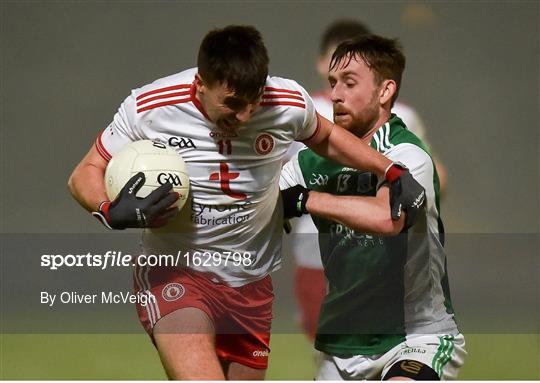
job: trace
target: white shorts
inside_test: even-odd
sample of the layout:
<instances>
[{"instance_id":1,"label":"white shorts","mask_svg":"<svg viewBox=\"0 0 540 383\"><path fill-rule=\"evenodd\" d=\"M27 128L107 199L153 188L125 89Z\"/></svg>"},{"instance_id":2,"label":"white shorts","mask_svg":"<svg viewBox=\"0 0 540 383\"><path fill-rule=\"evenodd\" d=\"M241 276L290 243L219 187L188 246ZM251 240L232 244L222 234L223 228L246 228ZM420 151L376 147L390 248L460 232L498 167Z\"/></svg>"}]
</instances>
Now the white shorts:
<instances>
[{"instance_id":1,"label":"white shorts","mask_svg":"<svg viewBox=\"0 0 540 383\"><path fill-rule=\"evenodd\" d=\"M357 355L346 358L341 358L323 353L316 380L380 380L396 362L404 360L411 360L420 362L432 368L439 376L441 380L447 380L456 379L459 370L463 364L466 355L464 338L462 334L454 335L426 335L408 335L406 341L399 344L384 354L372 355Z\"/></svg>"}]
</instances>

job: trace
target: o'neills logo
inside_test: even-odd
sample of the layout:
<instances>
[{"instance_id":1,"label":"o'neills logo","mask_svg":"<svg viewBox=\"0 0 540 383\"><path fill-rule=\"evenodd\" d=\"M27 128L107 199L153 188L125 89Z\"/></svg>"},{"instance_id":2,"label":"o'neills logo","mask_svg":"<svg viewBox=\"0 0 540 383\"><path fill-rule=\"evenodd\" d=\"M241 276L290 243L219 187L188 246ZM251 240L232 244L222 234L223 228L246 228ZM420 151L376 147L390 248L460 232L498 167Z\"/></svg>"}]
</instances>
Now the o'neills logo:
<instances>
[{"instance_id":1,"label":"o'neills logo","mask_svg":"<svg viewBox=\"0 0 540 383\"><path fill-rule=\"evenodd\" d=\"M235 132L219 131L211 131L209 134L210 137L215 138L227 138L236 137L239 135Z\"/></svg>"},{"instance_id":2,"label":"o'neills logo","mask_svg":"<svg viewBox=\"0 0 540 383\"><path fill-rule=\"evenodd\" d=\"M265 133L263 133L258 136L257 137L254 144L255 151L260 155L264 155L268 154L273 150L274 146L274 141L273 137L269 134Z\"/></svg>"},{"instance_id":3,"label":"o'neills logo","mask_svg":"<svg viewBox=\"0 0 540 383\"><path fill-rule=\"evenodd\" d=\"M177 300L182 297L185 293L185 289L182 284L176 283L169 283L164 287L162 291L162 295L163 299L169 302Z\"/></svg>"},{"instance_id":4,"label":"o'neills logo","mask_svg":"<svg viewBox=\"0 0 540 383\"><path fill-rule=\"evenodd\" d=\"M269 354L268 350L256 350L251 354L255 357L268 357L269 355Z\"/></svg>"}]
</instances>

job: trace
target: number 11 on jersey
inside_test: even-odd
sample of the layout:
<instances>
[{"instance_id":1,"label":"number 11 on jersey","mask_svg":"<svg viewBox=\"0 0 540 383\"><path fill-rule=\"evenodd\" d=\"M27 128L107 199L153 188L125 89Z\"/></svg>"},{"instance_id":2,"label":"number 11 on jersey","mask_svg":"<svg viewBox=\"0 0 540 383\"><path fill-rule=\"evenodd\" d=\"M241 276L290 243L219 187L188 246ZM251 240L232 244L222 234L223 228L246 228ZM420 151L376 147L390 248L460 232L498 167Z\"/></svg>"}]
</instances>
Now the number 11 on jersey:
<instances>
[{"instance_id":1,"label":"number 11 on jersey","mask_svg":"<svg viewBox=\"0 0 540 383\"><path fill-rule=\"evenodd\" d=\"M232 154L232 144L230 139L227 139L223 140L223 139L218 141L219 153L221 154L225 154L229 155Z\"/></svg>"}]
</instances>

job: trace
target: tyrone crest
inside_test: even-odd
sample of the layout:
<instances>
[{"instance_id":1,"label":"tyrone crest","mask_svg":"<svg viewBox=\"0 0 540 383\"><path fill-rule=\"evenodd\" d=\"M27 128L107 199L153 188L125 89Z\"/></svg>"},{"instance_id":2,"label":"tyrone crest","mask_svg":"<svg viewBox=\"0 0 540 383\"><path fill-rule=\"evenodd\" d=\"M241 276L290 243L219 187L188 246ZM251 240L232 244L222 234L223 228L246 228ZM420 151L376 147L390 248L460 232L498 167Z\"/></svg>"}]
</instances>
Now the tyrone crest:
<instances>
[{"instance_id":1,"label":"tyrone crest","mask_svg":"<svg viewBox=\"0 0 540 383\"><path fill-rule=\"evenodd\" d=\"M256 152L260 155L266 155L270 153L273 149L275 145L274 140L274 139L270 134L266 133L261 133L263 134L258 135L256 139L255 140L254 147Z\"/></svg>"},{"instance_id":2,"label":"tyrone crest","mask_svg":"<svg viewBox=\"0 0 540 383\"><path fill-rule=\"evenodd\" d=\"M177 300L181 298L185 293L185 289L182 284L176 283L169 283L164 287L162 291L162 295L163 299L169 302Z\"/></svg>"}]
</instances>

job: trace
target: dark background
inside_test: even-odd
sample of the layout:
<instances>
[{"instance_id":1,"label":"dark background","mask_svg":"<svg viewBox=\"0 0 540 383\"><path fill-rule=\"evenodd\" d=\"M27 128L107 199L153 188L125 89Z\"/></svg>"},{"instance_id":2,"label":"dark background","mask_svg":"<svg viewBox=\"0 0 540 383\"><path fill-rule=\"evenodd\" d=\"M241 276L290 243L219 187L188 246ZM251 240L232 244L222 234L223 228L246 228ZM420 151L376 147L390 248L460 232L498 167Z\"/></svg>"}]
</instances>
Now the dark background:
<instances>
[{"instance_id":1,"label":"dark background","mask_svg":"<svg viewBox=\"0 0 540 383\"><path fill-rule=\"evenodd\" d=\"M313 65L321 33L330 22L341 17L355 17L367 23L377 33L401 39L408 59L401 99L417 108L427 125L428 137L449 173L449 188L443 210L447 231L454 233L537 233L539 229L539 8L538 2L303 2L147 2L3 1L2 6L2 117L2 232L94 232L102 230L80 210L66 191L66 181L71 171L86 152L99 131L108 125L120 103L131 89L195 65L199 42L209 29L233 23L253 24L262 32L269 50L272 74L295 79L310 91L320 86Z\"/></svg>"},{"instance_id":2,"label":"dark background","mask_svg":"<svg viewBox=\"0 0 540 383\"><path fill-rule=\"evenodd\" d=\"M539 319L540 292L539 221L539 104L539 1L485 2L334 1L330 2L200 1L196 2L142 1L1 1L0 126L1 231L4 242L13 238L4 234L26 233L17 240L32 242L32 233L104 233L104 229L85 213L69 195L66 184L70 173L91 146L97 134L108 125L121 101L136 87L195 65L199 42L210 29L231 24L252 24L262 32L271 57L270 74L295 79L311 92L320 87L314 64L323 28L336 19L346 17L365 21L376 33L400 39L405 49L407 64L400 99L415 107L423 118L431 145L447 168L449 185L442 209L448 236L450 280L456 309L463 328L479 333L509 334L504 343L469 337L470 361L463 378L540 378ZM35 347L35 341L5 336L3 360L7 378L99 378L126 377L114 366L99 362L99 357L115 360L101 343L87 356L96 363L81 374L52 365L59 349L71 350L56 337L57 346L39 348L34 359L25 362L27 347ZM273 275L279 298L289 309L277 305L282 321L291 317L291 265ZM57 358L76 366L85 359L70 350L69 355ZM16 277L3 260L0 278ZM268 373L275 378L293 378L279 368ZM516 356L510 361L494 351L501 347ZM522 342L515 334L522 332L536 335ZM40 368L39 359L49 354L49 366ZM143 371L131 377L161 378ZM145 338L143 352L153 353ZM117 349L126 352L125 341L120 341ZM160 371L159 362L153 360L153 371ZM284 340L284 350L295 344ZM90 337L73 342L93 342ZM8 241L1 247L4 257ZM273 358L286 355L276 351Z\"/></svg>"}]
</instances>

